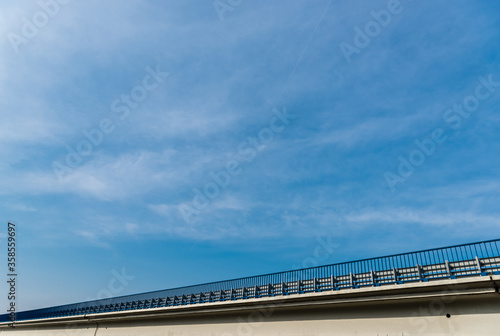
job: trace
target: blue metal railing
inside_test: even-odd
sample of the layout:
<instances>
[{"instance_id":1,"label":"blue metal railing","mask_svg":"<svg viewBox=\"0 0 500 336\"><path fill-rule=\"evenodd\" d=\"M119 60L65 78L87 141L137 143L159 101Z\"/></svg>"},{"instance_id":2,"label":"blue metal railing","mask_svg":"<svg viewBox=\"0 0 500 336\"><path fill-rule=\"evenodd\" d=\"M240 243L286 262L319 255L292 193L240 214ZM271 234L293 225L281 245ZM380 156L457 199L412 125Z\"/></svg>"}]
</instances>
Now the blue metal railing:
<instances>
[{"instance_id":1,"label":"blue metal railing","mask_svg":"<svg viewBox=\"0 0 500 336\"><path fill-rule=\"evenodd\" d=\"M40 319L67 316L84 315L107 312L153 308L253 298L328 290L340 290L346 288L357 288L365 286L379 286L387 284L399 284L418 281L428 281L437 279L462 277L478 275L500 274L500 239L493 240L380 257L340 263L303 269L275 273L196 285L125 296L64 305L16 313L16 320ZM0 322L9 322L9 315L0 315Z\"/></svg>"}]
</instances>

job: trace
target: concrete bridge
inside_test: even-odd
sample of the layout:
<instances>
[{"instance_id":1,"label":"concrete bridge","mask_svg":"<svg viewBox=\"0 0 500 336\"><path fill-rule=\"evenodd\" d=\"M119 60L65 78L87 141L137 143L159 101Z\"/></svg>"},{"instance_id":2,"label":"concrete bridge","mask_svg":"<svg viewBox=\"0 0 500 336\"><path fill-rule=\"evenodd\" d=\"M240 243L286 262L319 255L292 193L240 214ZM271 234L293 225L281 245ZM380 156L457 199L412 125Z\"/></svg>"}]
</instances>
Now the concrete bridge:
<instances>
[{"instance_id":1,"label":"concrete bridge","mask_svg":"<svg viewBox=\"0 0 500 336\"><path fill-rule=\"evenodd\" d=\"M489 241L349 262L306 269L270 274L103 300L99 300L42 309L19 313L15 322L8 321L8 315L1 316L0 333L26 335L202 335L210 336L255 335L500 335L500 240Z\"/></svg>"}]
</instances>

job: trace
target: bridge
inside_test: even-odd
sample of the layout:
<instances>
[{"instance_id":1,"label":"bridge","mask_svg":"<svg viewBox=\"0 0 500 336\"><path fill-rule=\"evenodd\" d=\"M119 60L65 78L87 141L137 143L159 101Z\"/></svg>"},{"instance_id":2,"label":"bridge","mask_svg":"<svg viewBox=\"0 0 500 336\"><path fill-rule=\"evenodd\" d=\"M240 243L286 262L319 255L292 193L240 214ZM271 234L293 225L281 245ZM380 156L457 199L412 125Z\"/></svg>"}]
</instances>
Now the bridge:
<instances>
[{"instance_id":1,"label":"bridge","mask_svg":"<svg viewBox=\"0 0 500 336\"><path fill-rule=\"evenodd\" d=\"M0 316L0 333L23 335L191 335L223 336L236 335L494 335L500 335L500 239L373 258L197 285L19 312L13 322L8 314Z\"/></svg>"}]
</instances>

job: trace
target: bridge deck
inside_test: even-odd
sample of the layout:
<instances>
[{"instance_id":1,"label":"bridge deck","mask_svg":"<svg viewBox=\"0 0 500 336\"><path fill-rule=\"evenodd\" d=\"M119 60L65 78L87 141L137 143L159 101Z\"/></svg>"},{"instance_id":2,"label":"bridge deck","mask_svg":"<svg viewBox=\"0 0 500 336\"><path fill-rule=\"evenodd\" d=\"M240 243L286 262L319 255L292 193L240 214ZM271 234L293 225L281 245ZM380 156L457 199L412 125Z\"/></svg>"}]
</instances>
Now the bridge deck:
<instances>
[{"instance_id":1,"label":"bridge deck","mask_svg":"<svg viewBox=\"0 0 500 336\"><path fill-rule=\"evenodd\" d=\"M303 269L211 283L146 293L46 308L17 313L17 321L112 312L209 303L293 294L300 294L333 290L353 289L371 286L380 286L447 279L500 274L500 239L395 255ZM8 322L8 315L1 315L0 322Z\"/></svg>"}]
</instances>

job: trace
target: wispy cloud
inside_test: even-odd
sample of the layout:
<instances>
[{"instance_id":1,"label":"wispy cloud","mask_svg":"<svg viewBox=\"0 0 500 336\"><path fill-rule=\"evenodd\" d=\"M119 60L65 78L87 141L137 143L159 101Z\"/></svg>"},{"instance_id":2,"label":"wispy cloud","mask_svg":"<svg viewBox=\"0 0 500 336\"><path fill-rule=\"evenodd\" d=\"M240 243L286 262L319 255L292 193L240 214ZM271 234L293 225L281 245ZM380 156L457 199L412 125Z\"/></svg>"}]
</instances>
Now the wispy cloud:
<instances>
[{"instance_id":1,"label":"wispy cloud","mask_svg":"<svg viewBox=\"0 0 500 336\"><path fill-rule=\"evenodd\" d=\"M27 205L20 203L5 203L4 206L11 209L16 211L27 212L33 212L37 211L37 209L28 205Z\"/></svg>"},{"instance_id":2,"label":"wispy cloud","mask_svg":"<svg viewBox=\"0 0 500 336\"><path fill-rule=\"evenodd\" d=\"M453 3L401 1L406 8L348 64L338 46L343 41L352 41L355 30L374 18L369 12L387 7L387 1L338 3L332 1L292 2L246 1L221 22L210 1L157 2L131 1L70 1L16 53L6 34L21 32L25 20L41 9L38 2L22 1L0 3L0 112L0 202L7 216L23 222L27 248L36 248L36 259L26 259L25 267L47 275L54 269L40 270L38 259L60 262L64 255L91 255L79 264L95 258L111 269L127 264L159 270L185 267L184 271L238 259L236 270L260 258L254 254L273 252L274 259L256 262L255 270L271 271L277 264L291 265L290 257L308 253L318 234L329 234L346 243L345 253L369 255L411 240L412 246L447 243L453 239L482 239L498 234L498 137L500 96L488 99L462 129L456 131L398 190L390 192L382 175L393 168L399 154L412 152L415 139L422 139L443 123L443 111L470 94L478 75L498 72L500 28L495 5L461 0ZM223 170L231 159L240 159L239 145L256 146L258 155L241 166L242 170L191 223L184 222L178 206L193 201L194 188L202 188L211 182L211 173ZM66 161L67 147L75 148L83 138L82 131L97 127L103 118L111 118L117 127L76 167L71 167L60 182L51 164ZM157 66L170 76L122 120L112 111L112 101L126 98L144 80L146 66ZM283 131L274 133L273 141L261 146L255 139L269 124L274 109L284 107L296 117ZM165 283L152 282L151 286L161 288ZM70 245L72 253L59 252ZM90 275L95 269L81 266ZM74 267L72 261L60 267Z\"/></svg>"}]
</instances>

